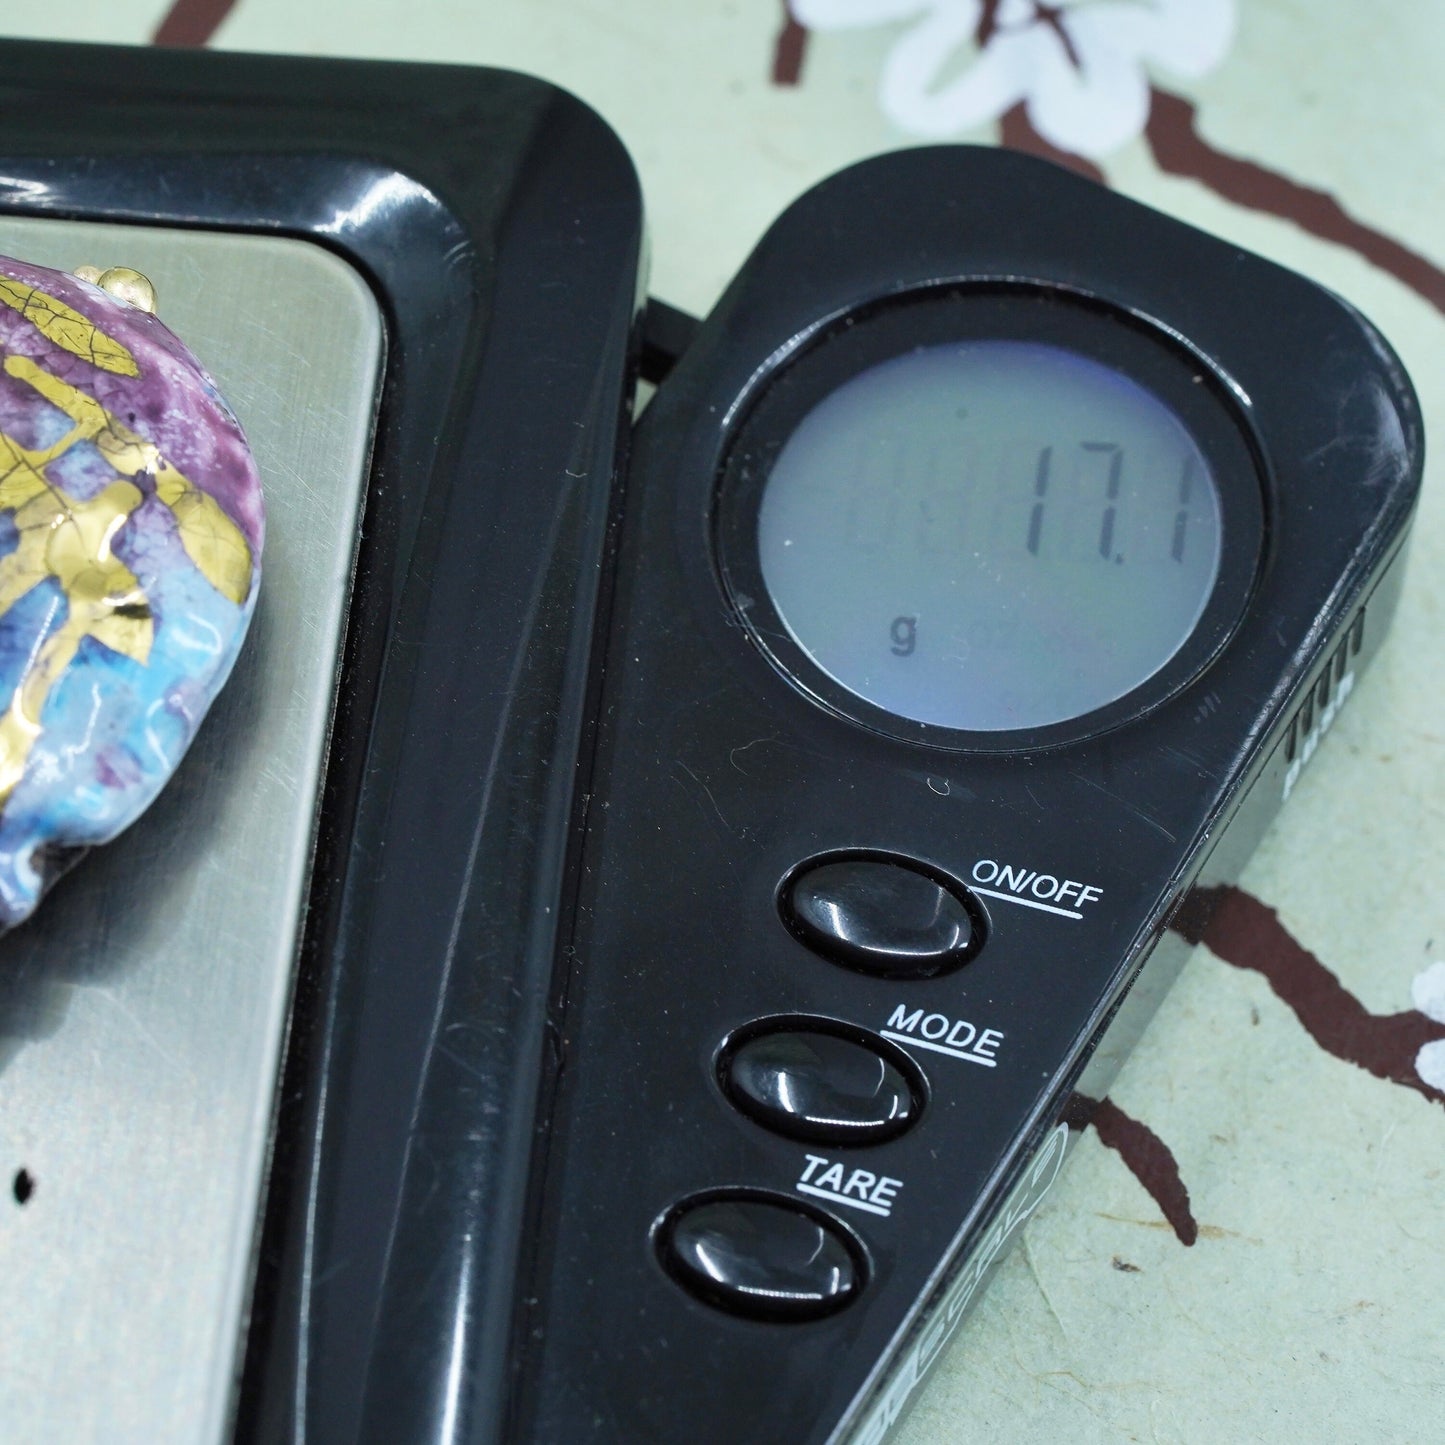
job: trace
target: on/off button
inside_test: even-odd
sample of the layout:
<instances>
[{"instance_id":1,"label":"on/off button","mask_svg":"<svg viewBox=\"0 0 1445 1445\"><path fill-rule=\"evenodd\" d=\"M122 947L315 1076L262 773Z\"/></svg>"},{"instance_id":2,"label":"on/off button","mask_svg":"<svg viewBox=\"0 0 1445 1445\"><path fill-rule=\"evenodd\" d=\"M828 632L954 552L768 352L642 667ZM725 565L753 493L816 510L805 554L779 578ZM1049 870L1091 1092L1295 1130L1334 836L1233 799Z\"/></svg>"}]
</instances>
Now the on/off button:
<instances>
[{"instance_id":1,"label":"on/off button","mask_svg":"<svg viewBox=\"0 0 1445 1445\"><path fill-rule=\"evenodd\" d=\"M786 880L778 898L783 921L804 944L833 962L858 971L896 979L932 977L962 965L978 954L986 935L986 916L968 888L909 858L882 854L833 854L802 864Z\"/></svg>"}]
</instances>

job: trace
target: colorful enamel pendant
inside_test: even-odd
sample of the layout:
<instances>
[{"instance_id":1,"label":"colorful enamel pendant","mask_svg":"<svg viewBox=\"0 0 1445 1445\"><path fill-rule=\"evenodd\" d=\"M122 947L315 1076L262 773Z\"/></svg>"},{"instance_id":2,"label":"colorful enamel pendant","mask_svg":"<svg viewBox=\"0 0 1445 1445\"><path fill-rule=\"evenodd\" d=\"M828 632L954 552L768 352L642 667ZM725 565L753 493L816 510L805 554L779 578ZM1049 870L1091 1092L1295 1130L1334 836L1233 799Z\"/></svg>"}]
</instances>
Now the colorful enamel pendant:
<instances>
[{"instance_id":1,"label":"colorful enamel pendant","mask_svg":"<svg viewBox=\"0 0 1445 1445\"><path fill-rule=\"evenodd\" d=\"M238 422L193 354L155 317L151 283L134 271L82 269L74 276L0 257L0 766L0 928L20 923L81 849L113 839L149 805L176 767L233 664L254 608L264 529L259 474Z\"/></svg>"}]
</instances>

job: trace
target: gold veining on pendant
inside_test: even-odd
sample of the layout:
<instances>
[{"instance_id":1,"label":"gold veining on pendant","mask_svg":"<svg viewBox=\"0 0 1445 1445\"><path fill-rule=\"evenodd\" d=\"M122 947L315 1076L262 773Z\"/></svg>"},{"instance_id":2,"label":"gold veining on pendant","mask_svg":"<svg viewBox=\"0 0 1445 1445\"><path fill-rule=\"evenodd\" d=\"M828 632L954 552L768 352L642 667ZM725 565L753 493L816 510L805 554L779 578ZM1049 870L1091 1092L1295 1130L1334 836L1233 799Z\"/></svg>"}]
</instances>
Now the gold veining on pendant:
<instances>
[{"instance_id":1,"label":"gold veining on pendant","mask_svg":"<svg viewBox=\"0 0 1445 1445\"><path fill-rule=\"evenodd\" d=\"M210 494L200 490L162 456L158 448L126 427L91 397L49 373L28 358L10 355L4 362L4 372L28 384L77 425L47 452L25 454L40 459L32 464L39 468L79 441L91 440L118 476L133 477L146 472L154 479L156 495L174 513L182 546L207 581L231 602L241 605L249 594L252 572L251 550L242 532ZM0 477L0 510L8 506L8 477Z\"/></svg>"},{"instance_id":2,"label":"gold veining on pendant","mask_svg":"<svg viewBox=\"0 0 1445 1445\"><path fill-rule=\"evenodd\" d=\"M23 282L0 275L0 303L19 313L55 345L103 370L130 377L139 377L139 371L133 356L126 347L103 332L88 318L57 299Z\"/></svg>"},{"instance_id":3,"label":"gold veining on pendant","mask_svg":"<svg viewBox=\"0 0 1445 1445\"><path fill-rule=\"evenodd\" d=\"M3 365L6 375L32 388L74 423L66 434L45 449L28 449L0 429L0 511L12 513L18 536L14 550L0 559L0 615L47 580L57 581L67 603L66 617L39 645L0 720L0 809L22 779L30 752L41 731L40 720L47 697L87 636L144 666L155 634L149 600L138 579L112 551L114 539L146 497L133 478L150 475L158 499L172 512L183 549L209 583L236 605L245 603L252 581L252 552L243 534L210 494L199 489L163 457L157 447L126 427L96 400L24 356L7 355ZM116 475L115 481L90 500L77 500L47 478L44 469L76 445L91 441Z\"/></svg>"},{"instance_id":4,"label":"gold veining on pendant","mask_svg":"<svg viewBox=\"0 0 1445 1445\"><path fill-rule=\"evenodd\" d=\"M19 536L16 549L0 561L0 611L5 611L47 578L55 578L66 596L66 620L41 644L0 721L0 806L20 782L31 748L41 732L41 715L48 695L72 661L83 639L89 636L114 651L144 665L155 633L149 605L136 576L111 552L111 542L142 498L140 490L129 481L118 481L88 502L78 502L48 489L17 509L14 517Z\"/></svg>"}]
</instances>

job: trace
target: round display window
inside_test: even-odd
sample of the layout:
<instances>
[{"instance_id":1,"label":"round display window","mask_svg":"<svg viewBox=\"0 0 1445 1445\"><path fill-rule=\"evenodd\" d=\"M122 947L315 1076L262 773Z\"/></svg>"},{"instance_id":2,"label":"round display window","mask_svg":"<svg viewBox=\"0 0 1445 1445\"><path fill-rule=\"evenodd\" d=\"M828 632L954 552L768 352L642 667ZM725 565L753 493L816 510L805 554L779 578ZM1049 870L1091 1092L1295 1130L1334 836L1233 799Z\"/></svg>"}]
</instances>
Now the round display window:
<instances>
[{"instance_id":1,"label":"round display window","mask_svg":"<svg viewBox=\"0 0 1445 1445\"><path fill-rule=\"evenodd\" d=\"M1033 335L983 334L901 348L885 334L872 346L866 322L828 343L750 417L731 464L733 500L724 507L725 532L751 534L724 547L723 571L756 636L791 675L843 711L967 735L1044 734L1069 721L1106 712L1161 678L1171 685L1194 671L1231 625L1255 568L1262 532L1257 471L1218 399L1176 356L1127 326L1056 303ZM1220 469L1233 471L1234 526L1221 488Z\"/></svg>"}]
</instances>

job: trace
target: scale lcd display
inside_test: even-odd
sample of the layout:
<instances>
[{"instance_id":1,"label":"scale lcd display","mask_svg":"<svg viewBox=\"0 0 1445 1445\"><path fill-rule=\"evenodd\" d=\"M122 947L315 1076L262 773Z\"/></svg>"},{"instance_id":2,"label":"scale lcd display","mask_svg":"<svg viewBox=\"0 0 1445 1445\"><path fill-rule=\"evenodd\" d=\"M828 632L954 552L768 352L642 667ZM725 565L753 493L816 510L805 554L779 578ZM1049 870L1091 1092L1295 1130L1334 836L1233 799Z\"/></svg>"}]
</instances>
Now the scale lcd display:
<instances>
[{"instance_id":1,"label":"scale lcd display","mask_svg":"<svg viewBox=\"0 0 1445 1445\"><path fill-rule=\"evenodd\" d=\"M765 484L758 521L759 565L775 609L798 646L829 676L855 695L902 718L949 729L995 732L1038 728L1079 717L1121 698L1162 668L1190 637L1216 585L1223 537L1219 492L1203 451L1173 410L1134 379L1081 353L1039 342L987 339L924 347L872 366L830 393L806 415L783 446Z\"/></svg>"}]
</instances>

